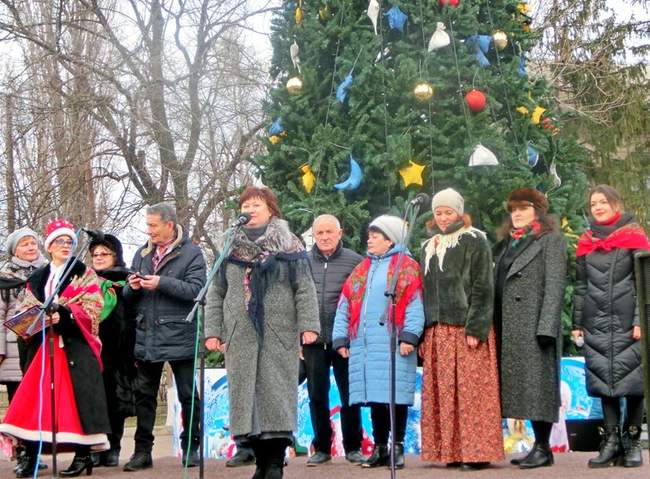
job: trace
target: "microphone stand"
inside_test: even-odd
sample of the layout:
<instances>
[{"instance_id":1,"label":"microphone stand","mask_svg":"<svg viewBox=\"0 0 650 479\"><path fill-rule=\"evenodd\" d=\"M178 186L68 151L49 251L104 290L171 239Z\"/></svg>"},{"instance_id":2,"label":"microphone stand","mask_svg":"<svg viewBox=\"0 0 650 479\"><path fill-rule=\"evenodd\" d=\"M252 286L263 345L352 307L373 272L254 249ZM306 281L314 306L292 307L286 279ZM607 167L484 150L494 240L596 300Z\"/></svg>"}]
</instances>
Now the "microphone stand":
<instances>
[{"instance_id":1,"label":"microphone stand","mask_svg":"<svg viewBox=\"0 0 650 479\"><path fill-rule=\"evenodd\" d=\"M396 420L395 404L396 390L396 364L397 344L398 340L397 335L397 330L394 319L394 313L396 305L396 290L399 273L403 259L406 255L405 251L409 243L421 205L420 202L409 202L402 220L412 226L407 228L407 232L402 242L403 248L399 251L394 274L384 294L389 300L385 311L380 318L380 324L384 325L387 317L389 321L390 344L389 383L389 412L391 436L390 455L390 463L391 479L396 479L395 454L395 442Z\"/></svg>"},{"instance_id":2,"label":"microphone stand","mask_svg":"<svg viewBox=\"0 0 650 479\"><path fill-rule=\"evenodd\" d=\"M186 321L191 322L195 315L197 315L197 334L200 341L203 342L205 338L204 312L207 293L211 284L224 261L230 253L234 239L234 233L241 228L242 224L234 224L229 227L226 232L223 248L219 256L212 267L207 277L205 284L194 300L194 306L186 318ZM201 383L199 387L200 393L199 403L200 409L200 427L201 439L199 445L199 478L204 479L204 416L205 394L205 348L203 343L200 348L200 362L199 366ZM188 444L187 453L188 459L190 449ZM191 439L191 433L188 438L188 443Z\"/></svg>"},{"instance_id":3,"label":"microphone stand","mask_svg":"<svg viewBox=\"0 0 650 479\"><path fill-rule=\"evenodd\" d=\"M60 276L50 296L46 298L41 308L38 319L29 327L28 332L37 324L40 323L44 331L46 327L45 320L46 311L50 308L61 291L62 286L71 274L75 261L80 257L82 262L90 246L90 242L87 238L79 250L76 256L71 254L65 262ZM52 476L57 478L57 441L56 437L57 429L56 419L55 380L54 351L54 336L52 326L50 326L48 333L48 342L49 348L48 355L50 363L50 382L51 404L51 422L52 430L51 434L52 452ZM36 472L38 470L40 459L40 449L36 465ZM45 355L45 342L43 337L42 348Z\"/></svg>"}]
</instances>

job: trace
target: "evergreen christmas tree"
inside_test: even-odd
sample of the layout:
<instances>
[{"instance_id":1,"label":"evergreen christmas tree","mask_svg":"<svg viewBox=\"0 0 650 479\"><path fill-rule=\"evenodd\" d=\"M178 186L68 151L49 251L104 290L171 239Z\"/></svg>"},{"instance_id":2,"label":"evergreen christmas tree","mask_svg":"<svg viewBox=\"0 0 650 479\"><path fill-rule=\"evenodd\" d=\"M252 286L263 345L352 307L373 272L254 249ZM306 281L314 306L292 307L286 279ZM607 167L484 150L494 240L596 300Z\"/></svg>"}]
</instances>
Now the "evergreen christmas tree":
<instances>
[{"instance_id":1,"label":"evergreen christmas tree","mask_svg":"<svg viewBox=\"0 0 650 479\"><path fill-rule=\"evenodd\" d=\"M422 191L430 194L450 186L462 193L475 224L492 236L505 215L504 202L510 190L528 185L546 192L553 212L563 223L566 231L581 229L587 179L581 171L585 153L572 138L564 138L559 118L554 117L549 86L542 76L531 76L526 70L526 58L538 37L531 29L527 3L514 0L397 0L390 2L375 0L284 1L282 13L274 18L272 40L274 52L271 73L275 81L266 110L269 116L268 153L257 158L264 182L279 194L281 208L295 231L303 233L317 214L332 213L341 218L350 244L362 251L367 221L383 212L402 214L405 200Z\"/></svg>"}]
</instances>

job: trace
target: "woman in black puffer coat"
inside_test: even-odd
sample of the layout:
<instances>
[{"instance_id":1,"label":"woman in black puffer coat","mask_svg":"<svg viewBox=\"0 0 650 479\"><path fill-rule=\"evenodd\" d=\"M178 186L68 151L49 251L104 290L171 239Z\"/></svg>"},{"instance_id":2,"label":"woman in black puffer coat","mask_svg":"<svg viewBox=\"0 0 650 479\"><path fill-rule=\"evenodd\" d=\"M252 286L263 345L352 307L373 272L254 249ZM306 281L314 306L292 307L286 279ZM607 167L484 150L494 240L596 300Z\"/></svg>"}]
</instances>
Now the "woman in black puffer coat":
<instances>
[{"instance_id":1,"label":"woman in black puffer coat","mask_svg":"<svg viewBox=\"0 0 650 479\"><path fill-rule=\"evenodd\" d=\"M588 461L589 468L605 467L622 462L625 467L639 467L642 463L641 449L639 440L643 415L643 380L641 367L640 330L634 278L634 252L641 249L650 249L650 244L643 230L636 222L632 214L623 212L621 199L616 190L607 185L599 185L590 192L589 205L592 216L591 227L579 240L577 252L577 281L574 299L573 338L579 345L584 339L584 351L586 362L587 392L594 397L601 397L605 424L599 456ZM627 414L624 431L627 437L624 442L620 433L620 398L626 398Z\"/></svg>"}]
</instances>

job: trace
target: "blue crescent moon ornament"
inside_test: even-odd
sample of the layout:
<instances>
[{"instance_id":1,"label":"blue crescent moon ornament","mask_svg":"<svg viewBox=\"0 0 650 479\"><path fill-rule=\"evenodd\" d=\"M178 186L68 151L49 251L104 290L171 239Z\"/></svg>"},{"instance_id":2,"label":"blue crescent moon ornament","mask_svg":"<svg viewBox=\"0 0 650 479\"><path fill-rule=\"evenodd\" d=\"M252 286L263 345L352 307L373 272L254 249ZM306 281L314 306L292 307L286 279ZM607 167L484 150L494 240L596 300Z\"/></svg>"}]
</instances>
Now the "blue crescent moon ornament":
<instances>
[{"instance_id":1,"label":"blue crescent moon ornament","mask_svg":"<svg viewBox=\"0 0 650 479\"><path fill-rule=\"evenodd\" d=\"M528 76L527 71L525 65L525 58L522 54L522 56L520 56L519 65L517 72L519 76L523 78Z\"/></svg>"},{"instance_id":2,"label":"blue crescent moon ornament","mask_svg":"<svg viewBox=\"0 0 650 479\"><path fill-rule=\"evenodd\" d=\"M353 76L351 71L337 88L336 93L336 97L339 102L343 104L346 100L348 95L348 89L352 86L353 80Z\"/></svg>"},{"instance_id":3,"label":"blue crescent moon ornament","mask_svg":"<svg viewBox=\"0 0 650 479\"><path fill-rule=\"evenodd\" d=\"M363 178L363 173L361 168L357 161L349 154L350 166L350 173L347 179L341 182L334 185L335 189L343 191L349 191L356 190L360 185Z\"/></svg>"},{"instance_id":4,"label":"blue crescent moon ornament","mask_svg":"<svg viewBox=\"0 0 650 479\"><path fill-rule=\"evenodd\" d=\"M466 38L466 42L469 46L475 49L477 61L481 67L487 67L491 65L488 59L485 55L489 51L492 40L492 37L488 35L472 35Z\"/></svg>"},{"instance_id":5,"label":"blue crescent moon ornament","mask_svg":"<svg viewBox=\"0 0 650 479\"><path fill-rule=\"evenodd\" d=\"M536 166L539 160L539 153L535 148L528 144L527 149L528 161L528 165L532 168Z\"/></svg>"},{"instance_id":6,"label":"blue crescent moon ornament","mask_svg":"<svg viewBox=\"0 0 650 479\"><path fill-rule=\"evenodd\" d=\"M281 120L278 116L269 128L267 132L271 135L278 135L284 132L285 130L282 125Z\"/></svg>"},{"instance_id":7,"label":"blue crescent moon ornament","mask_svg":"<svg viewBox=\"0 0 650 479\"><path fill-rule=\"evenodd\" d=\"M385 15L388 17L389 27L394 30L398 30L403 33L404 31L404 26L407 20L407 15L403 12L402 12L398 6L392 6Z\"/></svg>"}]
</instances>

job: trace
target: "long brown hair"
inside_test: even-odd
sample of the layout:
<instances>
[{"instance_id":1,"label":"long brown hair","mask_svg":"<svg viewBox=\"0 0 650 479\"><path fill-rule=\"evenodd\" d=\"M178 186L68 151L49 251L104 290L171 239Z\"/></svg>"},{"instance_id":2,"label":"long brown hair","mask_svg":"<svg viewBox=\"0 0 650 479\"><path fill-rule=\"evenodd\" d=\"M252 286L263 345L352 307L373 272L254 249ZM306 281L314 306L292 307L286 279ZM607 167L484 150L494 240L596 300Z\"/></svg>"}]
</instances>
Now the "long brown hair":
<instances>
[{"instance_id":1,"label":"long brown hair","mask_svg":"<svg viewBox=\"0 0 650 479\"><path fill-rule=\"evenodd\" d=\"M623 211L624 205L621 197L617 190L611 186L606 184L599 184L591 189L588 194L587 201L587 209L591 215L591 198L595 193L599 193L603 195L607 200L610 205L614 210Z\"/></svg>"}]
</instances>

